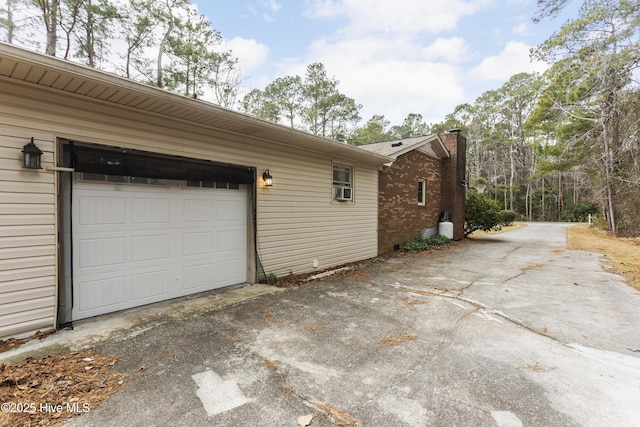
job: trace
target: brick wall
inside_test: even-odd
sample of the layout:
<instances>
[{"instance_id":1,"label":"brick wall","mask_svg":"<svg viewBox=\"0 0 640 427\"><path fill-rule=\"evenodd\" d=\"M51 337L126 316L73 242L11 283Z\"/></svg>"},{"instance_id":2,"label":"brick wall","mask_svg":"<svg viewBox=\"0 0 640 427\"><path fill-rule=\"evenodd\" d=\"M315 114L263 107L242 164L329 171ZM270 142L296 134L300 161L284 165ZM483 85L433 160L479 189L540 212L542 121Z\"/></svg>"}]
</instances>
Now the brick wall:
<instances>
[{"instance_id":1,"label":"brick wall","mask_svg":"<svg viewBox=\"0 0 640 427\"><path fill-rule=\"evenodd\" d=\"M460 132L451 132L440 135L445 146L450 152L451 158L442 160L442 182L441 211L447 211L451 213L454 231L454 240L459 240L464 238L464 207L466 195L466 188L461 185L461 181L466 180L466 140Z\"/></svg>"},{"instance_id":2,"label":"brick wall","mask_svg":"<svg viewBox=\"0 0 640 427\"><path fill-rule=\"evenodd\" d=\"M420 230L427 228L437 227L439 218L441 198L441 161L417 150L413 150L397 158L393 165L379 172L379 188L378 253L385 253L394 250L394 246L402 244L420 237ZM426 198L424 206L418 204L418 179L424 179L426 183Z\"/></svg>"}]
</instances>

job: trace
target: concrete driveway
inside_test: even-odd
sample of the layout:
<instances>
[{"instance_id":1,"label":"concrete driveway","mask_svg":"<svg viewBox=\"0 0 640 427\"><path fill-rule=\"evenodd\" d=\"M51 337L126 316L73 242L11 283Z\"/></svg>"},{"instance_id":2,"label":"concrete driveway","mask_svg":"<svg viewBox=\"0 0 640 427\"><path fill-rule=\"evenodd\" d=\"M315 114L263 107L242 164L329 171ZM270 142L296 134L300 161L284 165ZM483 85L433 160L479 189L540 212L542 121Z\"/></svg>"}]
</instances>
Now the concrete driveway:
<instances>
[{"instance_id":1,"label":"concrete driveway","mask_svg":"<svg viewBox=\"0 0 640 427\"><path fill-rule=\"evenodd\" d=\"M121 356L117 368L132 374L122 391L72 423L76 426L296 426L299 416L313 415L311 425L406 426L640 426L640 293L625 285L621 277L608 272L602 255L566 250L564 224L530 224L524 228L475 241L459 243L449 250L393 258L349 275L316 281L301 287L283 290L255 286L226 293L230 299L238 292L253 292L252 297L214 306L186 301L156 308L127 325L102 333L109 339L93 338L97 351ZM224 302L225 293L213 298Z\"/></svg>"}]
</instances>

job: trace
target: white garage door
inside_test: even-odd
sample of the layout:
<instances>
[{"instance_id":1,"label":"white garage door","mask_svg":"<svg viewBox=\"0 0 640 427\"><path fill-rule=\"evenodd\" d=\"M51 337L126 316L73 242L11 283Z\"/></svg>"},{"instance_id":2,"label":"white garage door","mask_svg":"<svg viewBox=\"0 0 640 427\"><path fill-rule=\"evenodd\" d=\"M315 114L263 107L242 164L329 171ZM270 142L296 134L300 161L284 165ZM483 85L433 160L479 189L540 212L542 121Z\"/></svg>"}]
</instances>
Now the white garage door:
<instances>
[{"instance_id":1,"label":"white garage door","mask_svg":"<svg viewBox=\"0 0 640 427\"><path fill-rule=\"evenodd\" d=\"M75 320L240 283L246 282L247 270L247 188L243 185L220 183L173 181L84 174L84 178L74 183L72 194L73 297L72 319Z\"/></svg>"}]
</instances>

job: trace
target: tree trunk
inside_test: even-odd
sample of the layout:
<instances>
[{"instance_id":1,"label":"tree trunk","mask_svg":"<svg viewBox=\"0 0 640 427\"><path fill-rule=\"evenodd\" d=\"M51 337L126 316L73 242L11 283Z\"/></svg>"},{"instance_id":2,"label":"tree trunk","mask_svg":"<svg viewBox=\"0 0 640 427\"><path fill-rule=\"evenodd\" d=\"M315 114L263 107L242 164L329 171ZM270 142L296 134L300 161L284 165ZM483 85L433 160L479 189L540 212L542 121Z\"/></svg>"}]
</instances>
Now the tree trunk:
<instances>
[{"instance_id":1,"label":"tree trunk","mask_svg":"<svg viewBox=\"0 0 640 427\"><path fill-rule=\"evenodd\" d=\"M603 155L605 176L605 183L606 201L608 212L608 219L610 232L617 233L612 184L612 174L616 160L613 147L617 147L619 137L618 133L617 98L616 94L612 90L607 97L606 108L603 109L602 118L604 151Z\"/></svg>"},{"instance_id":2,"label":"tree trunk","mask_svg":"<svg viewBox=\"0 0 640 427\"><path fill-rule=\"evenodd\" d=\"M559 222L561 219L563 208L563 203L562 182L562 175L560 172L558 175L558 189L557 214L557 218Z\"/></svg>"},{"instance_id":3,"label":"tree trunk","mask_svg":"<svg viewBox=\"0 0 640 427\"><path fill-rule=\"evenodd\" d=\"M531 183L527 184L527 190L524 195L524 213L527 218L529 218L529 221L531 221L531 216L529 212L529 193L531 190Z\"/></svg>"},{"instance_id":4,"label":"tree trunk","mask_svg":"<svg viewBox=\"0 0 640 427\"><path fill-rule=\"evenodd\" d=\"M86 51L88 66L95 69L95 33L94 29L95 25L95 18L93 6L91 0L87 0L85 7L87 14L87 19L85 31L86 43Z\"/></svg>"},{"instance_id":5,"label":"tree trunk","mask_svg":"<svg viewBox=\"0 0 640 427\"><path fill-rule=\"evenodd\" d=\"M15 24L13 20L13 10L14 0L7 0L6 4L7 6L7 42L12 45L13 41L14 31L15 29Z\"/></svg>"},{"instance_id":6,"label":"tree trunk","mask_svg":"<svg viewBox=\"0 0 640 427\"><path fill-rule=\"evenodd\" d=\"M157 79L156 83L159 88L163 88L163 81L162 60L166 46L168 42L170 36L173 31L174 25L173 8L173 4L168 0L166 0L165 4L167 8L168 14L168 18L167 29L164 34L159 46L158 50L157 63Z\"/></svg>"},{"instance_id":7,"label":"tree trunk","mask_svg":"<svg viewBox=\"0 0 640 427\"><path fill-rule=\"evenodd\" d=\"M508 209L513 210L513 201L514 195L513 191L515 175L515 169L514 150L511 146L509 151L510 163L510 167L509 190L509 207ZM505 204L505 209L507 209L506 203Z\"/></svg>"},{"instance_id":8,"label":"tree trunk","mask_svg":"<svg viewBox=\"0 0 640 427\"><path fill-rule=\"evenodd\" d=\"M59 13L59 0L39 0L38 3L42 12L46 30L46 43L45 54L52 56L56 56L57 40L58 15Z\"/></svg>"},{"instance_id":9,"label":"tree trunk","mask_svg":"<svg viewBox=\"0 0 640 427\"><path fill-rule=\"evenodd\" d=\"M545 180L543 176L542 181L542 185L541 204L541 216L543 223L545 220Z\"/></svg>"}]
</instances>

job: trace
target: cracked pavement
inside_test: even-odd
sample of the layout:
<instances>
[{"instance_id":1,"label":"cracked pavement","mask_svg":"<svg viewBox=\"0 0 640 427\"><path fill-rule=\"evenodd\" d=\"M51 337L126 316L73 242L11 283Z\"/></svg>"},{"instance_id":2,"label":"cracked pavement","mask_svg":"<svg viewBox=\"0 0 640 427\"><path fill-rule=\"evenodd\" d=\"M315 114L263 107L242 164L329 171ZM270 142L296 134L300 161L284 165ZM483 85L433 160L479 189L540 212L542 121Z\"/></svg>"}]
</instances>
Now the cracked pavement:
<instances>
[{"instance_id":1,"label":"cracked pavement","mask_svg":"<svg viewBox=\"0 0 640 427\"><path fill-rule=\"evenodd\" d=\"M298 417L313 414L311 426L631 426L640 424L640 293L625 285L622 278L610 272L602 255L565 249L565 224L532 224L520 229L458 244L447 250L395 257L350 274L318 280L297 288L281 290L269 289L213 307L201 304L190 313L188 301L180 303L181 316L170 302L155 309L153 317L141 315L127 325L89 340L100 353L119 355L118 369L130 374L123 390L69 425L80 426L153 426L176 425L205 426L296 426ZM73 336L74 331L67 334L77 347L88 343ZM224 300L227 291L214 297ZM86 324L106 321L100 318Z\"/></svg>"}]
</instances>

